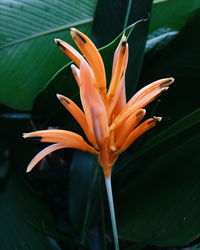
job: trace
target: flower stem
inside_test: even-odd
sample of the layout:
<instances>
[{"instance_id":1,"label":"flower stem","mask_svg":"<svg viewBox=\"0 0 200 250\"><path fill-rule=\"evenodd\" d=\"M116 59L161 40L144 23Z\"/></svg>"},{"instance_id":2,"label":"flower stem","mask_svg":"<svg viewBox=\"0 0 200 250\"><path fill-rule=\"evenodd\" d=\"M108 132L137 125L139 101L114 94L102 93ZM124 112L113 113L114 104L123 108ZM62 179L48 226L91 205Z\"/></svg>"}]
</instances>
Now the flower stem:
<instances>
[{"instance_id":1,"label":"flower stem","mask_svg":"<svg viewBox=\"0 0 200 250\"><path fill-rule=\"evenodd\" d=\"M106 190L107 192L108 199L110 211L111 220L113 233L114 240L115 250L119 250L119 247L118 236L116 224L115 213L113 199L112 189L111 180L111 176L107 176L109 177L105 177Z\"/></svg>"}]
</instances>

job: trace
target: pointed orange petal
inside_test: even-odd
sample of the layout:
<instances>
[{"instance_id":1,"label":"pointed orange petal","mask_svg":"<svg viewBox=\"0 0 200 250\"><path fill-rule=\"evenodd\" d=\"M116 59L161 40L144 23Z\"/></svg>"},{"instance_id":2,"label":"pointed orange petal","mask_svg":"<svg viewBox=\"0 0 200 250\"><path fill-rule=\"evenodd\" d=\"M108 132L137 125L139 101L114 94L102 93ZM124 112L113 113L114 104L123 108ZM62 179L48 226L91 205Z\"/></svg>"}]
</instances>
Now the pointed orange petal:
<instances>
[{"instance_id":1,"label":"pointed orange petal","mask_svg":"<svg viewBox=\"0 0 200 250\"><path fill-rule=\"evenodd\" d=\"M66 145L66 147L79 149L85 151L87 151L91 153L97 154L97 151L92 147L87 144L81 136L73 132L59 129L50 129L48 130L44 130L27 133L24 133L23 136L25 138L35 139L42 142L55 143L61 143Z\"/></svg>"},{"instance_id":2,"label":"pointed orange petal","mask_svg":"<svg viewBox=\"0 0 200 250\"><path fill-rule=\"evenodd\" d=\"M94 136L91 131L88 125L85 115L82 111L73 101L66 97L62 95L57 94L57 96L59 100L64 106L72 115L77 121L83 130L89 141L94 145L96 144Z\"/></svg>"},{"instance_id":3,"label":"pointed orange petal","mask_svg":"<svg viewBox=\"0 0 200 250\"><path fill-rule=\"evenodd\" d=\"M108 99L109 103L110 103L117 92L118 88L119 88L119 84L125 72L127 64L128 58L128 46L127 41L125 37L123 37L123 38L120 42L119 49L118 47L114 57L114 63L112 77L111 81L107 95L108 95Z\"/></svg>"},{"instance_id":4,"label":"pointed orange petal","mask_svg":"<svg viewBox=\"0 0 200 250\"><path fill-rule=\"evenodd\" d=\"M172 84L174 81L174 79L172 78L166 78L154 82L146 86L137 92L129 101L124 107L120 113L115 119L115 123L117 123L121 122L128 117L137 109L145 107L145 106L159 96L162 92L166 91L169 87L168 86Z\"/></svg>"},{"instance_id":5,"label":"pointed orange petal","mask_svg":"<svg viewBox=\"0 0 200 250\"><path fill-rule=\"evenodd\" d=\"M69 44L65 42L60 39L55 39L55 42L58 46L72 61L78 66L80 65L80 62L82 58L83 58L81 54L70 45Z\"/></svg>"},{"instance_id":6,"label":"pointed orange petal","mask_svg":"<svg viewBox=\"0 0 200 250\"><path fill-rule=\"evenodd\" d=\"M30 172L36 165L39 161L41 161L44 157L53 152L59 149L67 147L65 146L67 145L63 144L57 143L59 144L53 144L47 147L41 151L32 159L27 168L26 172Z\"/></svg>"},{"instance_id":7,"label":"pointed orange petal","mask_svg":"<svg viewBox=\"0 0 200 250\"><path fill-rule=\"evenodd\" d=\"M142 109L138 109L140 110L136 110L126 121L123 126L121 126L116 137L116 144L118 148L122 146L126 139L129 135L135 128L140 122L142 120L146 113L146 110Z\"/></svg>"},{"instance_id":8,"label":"pointed orange petal","mask_svg":"<svg viewBox=\"0 0 200 250\"><path fill-rule=\"evenodd\" d=\"M90 65L94 73L95 77L95 84L97 89L99 89L100 93L104 96L106 92L106 77L104 65L102 58L99 52L96 47L90 39L85 35L81 32L74 28L73 29L72 27L71 32L72 37L79 48L83 54Z\"/></svg>"},{"instance_id":9,"label":"pointed orange petal","mask_svg":"<svg viewBox=\"0 0 200 250\"><path fill-rule=\"evenodd\" d=\"M81 100L86 117L89 126L95 136L98 146L101 148L105 146L105 141L108 139L109 135L108 120L106 110L104 104L100 95L94 85L94 82L93 73L88 64L84 61L82 61L80 67L80 82L81 80L80 88L80 92Z\"/></svg>"},{"instance_id":10,"label":"pointed orange petal","mask_svg":"<svg viewBox=\"0 0 200 250\"><path fill-rule=\"evenodd\" d=\"M107 100L108 104L108 115L111 119L112 121L113 111L113 110L119 100L119 97L122 92L123 94L123 89L125 89L125 87L123 86L125 83L125 75L128 59L128 45L126 41L126 40L125 36L122 41L121 41L116 53L115 52L114 61L113 72L111 81L109 89L107 95L108 96Z\"/></svg>"},{"instance_id":11,"label":"pointed orange petal","mask_svg":"<svg viewBox=\"0 0 200 250\"><path fill-rule=\"evenodd\" d=\"M124 142L120 149L119 148L119 153L124 152L135 140L147 131L157 125L157 123L161 121L163 119L160 117L154 117L147 120L142 123L137 127L133 130Z\"/></svg>"},{"instance_id":12,"label":"pointed orange petal","mask_svg":"<svg viewBox=\"0 0 200 250\"><path fill-rule=\"evenodd\" d=\"M133 105L134 106L137 108L141 108L145 106L162 92L162 90L167 90L170 85L174 82L174 78L165 78L156 81L144 87L140 90L130 99L125 108L127 108Z\"/></svg>"}]
</instances>

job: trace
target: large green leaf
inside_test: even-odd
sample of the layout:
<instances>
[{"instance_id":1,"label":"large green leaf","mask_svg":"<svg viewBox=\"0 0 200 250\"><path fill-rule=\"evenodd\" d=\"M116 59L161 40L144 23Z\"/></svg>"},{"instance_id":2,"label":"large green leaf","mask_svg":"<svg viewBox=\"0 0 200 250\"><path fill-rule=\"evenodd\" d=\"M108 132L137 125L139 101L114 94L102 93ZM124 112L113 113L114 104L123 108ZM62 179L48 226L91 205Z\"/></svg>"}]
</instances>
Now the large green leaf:
<instances>
[{"instance_id":1,"label":"large green leaf","mask_svg":"<svg viewBox=\"0 0 200 250\"><path fill-rule=\"evenodd\" d=\"M70 169L69 192L68 198L69 208L69 212L70 218L75 230L81 235L87 233L91 218L91 210L94 204L94 200L96 199L98 174L100 172L98 171L99 165L98 167L97 157L88 153L83 152L79 151L75 151L73 157L72 163Z\"/></svg>"},{"instance_id":2,"label":"large green leaf","mask_svg":"<svg viewBox=\"0 0 200 250\"><path fill-rule=\"evenodd\" d=\"M0 202L1 206L0 213L0 221L1 219L0 228L1 233L0 236L1 248L5 250L21 249L28 250L43 250L47 249L46 241L47 241L46 235L44 235L40 232L33 228L35 227L41 230L53 232L55 231L55 228L52 216L49 211L47 207L38 198L23 181L22 179L15 175L11 177L7 184L1 189ZM48 244L48 249L56 249L53 247Z\"/></svg>"},{"instance_id":3,"label":"large green leaf","mask_svg":"<svg viewBox=\"0 0 200 250\"><path fill-rule=\"evenodd\" d=\"M199 213L199 206L200 184L199 180L200 170L200 160L197 146L200 142L200 133L179 144L175 147L150 161L147 166L140 171L133 177L131 182L128 183L119 196L119 202L116 204L118 217L118 223L121 235L127 239L134 240L148 244L163 246L182 245L187 243L200 235L199 224L200 224Z\"/></svg>"},{"instance_id":4,"label":"large green leaf","mask_svg":"<svg viewBox=\"0 0 200 250\"><path fill-rule=\"evenodd\" d=\"M93 15L96 4L96 0L88 0L83 2L66 0L64 1L53 1L47 0L43 1L33 0L28 2L24 0L20 1L3 0L0 4L1 12L0 18L1 36L1 42L0 46L1 52L1 62L0 67L1 71L0 102L17 109L28 110L31 108L34 98L43 90L49 80L55 72L69 60L63 53L59 51L54 42L55 38L67 39L70 40L69 36L66 31L69 27L73 26L77 27L87 34L89 33L93 19Z\"/></svg>"},{"instance_id":5,"label":"large green leaf","mask_svg":"<svg viewBox=\"0 0 200 250\"><path fill-rule=\"evenodd\" d=\"M155 2L154 6L153 4L151 23L150 21L150 32L152 32L159 28L170 28L178 30L180 30L188 19L194 14L194 12L200 8L200 4L199 0L192 0L188 1L182 0L168 0L164 1L161 1Z\"/></svg>"}]
</instances>

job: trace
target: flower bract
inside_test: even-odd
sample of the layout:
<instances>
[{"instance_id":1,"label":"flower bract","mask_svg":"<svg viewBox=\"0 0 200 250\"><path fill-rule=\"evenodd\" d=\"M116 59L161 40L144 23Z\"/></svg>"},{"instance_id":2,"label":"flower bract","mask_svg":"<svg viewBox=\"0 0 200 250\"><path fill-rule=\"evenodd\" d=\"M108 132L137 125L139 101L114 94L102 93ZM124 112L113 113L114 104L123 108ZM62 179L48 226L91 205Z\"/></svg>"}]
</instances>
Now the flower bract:
<instances>
[{"instance_id":1,"label":"flower bract","mask_svg":"<svg viewBox=\"0 0 200 250\"><path fill-rule=\"evenodd\" d=\"M81 52L81 54L69 44L59 39L54 39L59 48L75 63L71 65L73 74L79 87L82 109L77 106L72 100L58 93L57 97L63 105L77 121L85 134L87 141L81 136L73 132L59 129L52 129L33 132L23 134L24 138L36 138L42 142L53 143L37 154L30 163L27 169L27 173L43 158L48 154L56 150L63 148L73 148L89 152L98 155L99 162L102 167L105 176L111 176L112 168L120 153L124 152L135 140L147 131L155 126L160 122L162 118L157 116L142 121L146 113L144 107L159 96L162 92L167 90L174 80L173 78L164 78L151 83L141 89L128 101L126 99L125 76L128 60L128 45L126 37L123 36L115 52L113 60L111 81L107 89L106 75L103 61L99 52L91 40L84 34L75 28L71 28L71 34L73 39Z\"/></svg>"}]
</instances>

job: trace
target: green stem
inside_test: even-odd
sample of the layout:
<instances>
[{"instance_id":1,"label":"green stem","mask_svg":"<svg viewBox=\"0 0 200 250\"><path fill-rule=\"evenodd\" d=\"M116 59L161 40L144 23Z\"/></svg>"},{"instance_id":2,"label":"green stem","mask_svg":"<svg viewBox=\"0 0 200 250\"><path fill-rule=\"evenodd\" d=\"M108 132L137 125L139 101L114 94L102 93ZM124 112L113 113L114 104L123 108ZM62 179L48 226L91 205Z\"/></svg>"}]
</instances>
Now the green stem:
<instances>
[{"instance_id":1,"label":"green stem","mask_svg":"<svg viewBox=\"0 0 200 250\"><path fill-rule=\"evenodd\" d=\"M119 250L119 247L118 236L116 223L115 214L113 199L112 189L111 182L111 176L107 176L109 177L105 177L106 190L107 192L108 199L110 211L111 220L113 233L114 240L115 250Z\"/></svg>"},{"instance_id":2,"label":"green stem","mask_svg":"<svg viewBox=\"0 0 200 250\"><path fill-rule=\"evenodd\" d=\"M124 23L123 30L124 28L125 30L128 25L128 21L130 14L131 7L132 3L132 0L129 0L128 3L127 7L126 11L127 9Z\"/></svg>"}]
</instances>

